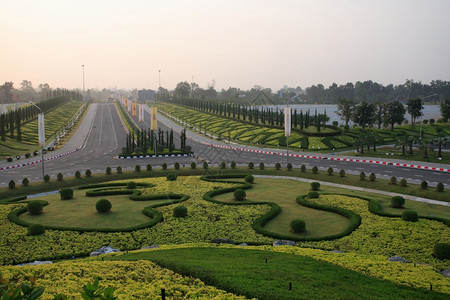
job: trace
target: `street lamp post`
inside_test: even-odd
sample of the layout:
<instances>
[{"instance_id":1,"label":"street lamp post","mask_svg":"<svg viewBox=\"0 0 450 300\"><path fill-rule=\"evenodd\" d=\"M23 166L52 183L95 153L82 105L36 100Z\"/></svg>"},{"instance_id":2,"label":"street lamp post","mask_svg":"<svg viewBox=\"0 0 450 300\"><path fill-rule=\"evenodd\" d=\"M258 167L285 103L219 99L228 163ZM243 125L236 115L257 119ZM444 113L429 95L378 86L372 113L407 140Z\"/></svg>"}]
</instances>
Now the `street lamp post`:
<instances>
[{"instance_id":1,"label":"street lamp post","mask_svg":"<svg viewBox=\"0 0 450 300\"><path fill-rule=\"evenodd\" d=\"M84 64L82 65L82 69L83 73L82 71L83 77L83 101L85 101L85 83L84 68Z\"/></svg>"},{"instance_id":2,"label":"street lamp post","mask_svg":"<svg viewBox=\"0 0 450 300\"><path fill-rule=\"evenodd\" d=\"M39 108L40 113L38 117L38 126L39 142L41 146L42 160L42 177L44 180L45 174L44 159L44 155L45 137L44 114L41 108L34 103L35 102L30 101L30 104L34 105L38 110Z\"/></svg>"}]
</instances>

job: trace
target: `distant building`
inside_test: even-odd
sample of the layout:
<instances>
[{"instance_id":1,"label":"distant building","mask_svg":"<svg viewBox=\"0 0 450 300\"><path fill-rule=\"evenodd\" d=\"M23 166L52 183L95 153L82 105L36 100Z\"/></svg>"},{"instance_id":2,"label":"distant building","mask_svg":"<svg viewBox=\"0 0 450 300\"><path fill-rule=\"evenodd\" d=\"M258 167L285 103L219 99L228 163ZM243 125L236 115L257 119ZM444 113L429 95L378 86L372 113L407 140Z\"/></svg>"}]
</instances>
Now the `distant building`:
<instances>
[{"instance_id":1,"label":"distant building","mask_svg":"<svg viewBox=\"0 0 450 300\"><path fill-rule=\"evenodd\" d=\"M155 98L155 92L154 90L150 90L145 89L141 90L138 90L138 101L142 102L149 101L153 101Z\"/></svg>"}]
</instances>

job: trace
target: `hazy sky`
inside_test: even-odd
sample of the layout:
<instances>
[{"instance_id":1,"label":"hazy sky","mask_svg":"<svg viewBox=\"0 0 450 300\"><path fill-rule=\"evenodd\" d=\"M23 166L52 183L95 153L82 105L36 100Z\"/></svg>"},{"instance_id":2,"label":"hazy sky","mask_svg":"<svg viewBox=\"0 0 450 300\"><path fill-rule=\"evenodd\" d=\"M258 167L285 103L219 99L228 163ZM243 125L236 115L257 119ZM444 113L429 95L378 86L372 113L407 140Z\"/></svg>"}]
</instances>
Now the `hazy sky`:
<instances>
[{"instance_id":1,"label":"hazy sky","mask_svg":"<svg viewBox=\"0 0 450 300\"><path fill-rule=\"evenodd\" d=\"M172 90L178 82L194 80L203 88L214 79L218 90L231 86L246 89L259 85L277 90L285 85L306 87L319 82L327 86L334 82L341 84L358 81L371 80L381 83L404 83L407 78L427 83L435 79L450 80L450 0L371 0L312 1L290 0L265 1L261 0L186 1L176 0L143 1L45 0L2 0L0 14L0 84L12 80L18 89L23 78L32 81L35 87L40 83L48 83L52 87L82 88L82 64L84 64L86 88L158 88L158 70L161 69L161 85Z\"/></svg>"}]
</instances>

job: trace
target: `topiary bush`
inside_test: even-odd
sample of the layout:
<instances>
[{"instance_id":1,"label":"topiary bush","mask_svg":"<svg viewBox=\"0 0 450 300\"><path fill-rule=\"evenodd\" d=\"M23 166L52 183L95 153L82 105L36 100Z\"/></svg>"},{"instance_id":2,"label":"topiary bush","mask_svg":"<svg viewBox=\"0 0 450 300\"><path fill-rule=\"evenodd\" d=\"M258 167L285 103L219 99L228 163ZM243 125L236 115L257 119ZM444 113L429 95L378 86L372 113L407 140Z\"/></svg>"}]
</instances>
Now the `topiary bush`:
<instances>
[{"instance_id":1,"label":"topiary bush","mask_svg":"<svg viewBox=\"0 0 450 300\"><path fill-rule=\"evenodd\" d=\"M311 182L311 190L314 190L315 191L320 189L320 183L318 182Z\"/></svg>"},{"instance_id":2,"label":"topiary bush","mask_svg":"<svg viewBox=\"0 0 450 300\"><path fill-rule=\"evenodd\" d=\"M27 203L27 210L30 215L39 215L43 213L43 205L41 201L37 200L38 201L31 201Z\"/></svg>"},{"instance_id":3,"label":"topiary bush","mask_svg":"<svg viewBox=\"0 0 450 300\"><path fill-rule=\"evenodd\" d=\"M177 175L174 173L168 173L166 177L167 181L175 181L177 179Z\"/></svg>"},{"instance_id":4,"label":"topiary bush","mask_svg":"<svg viewBox=\"0 0 450 300\"><path fill-rule=\"evenodd\" d=\"M50 180L50 176L49 175L45 175L44 178L44 180L47 184Z\"/></svg>"},{"instance_id":5,"label":"topiary bush","mask_svg":"<svg viewBox=\"0 0 450 300\"><path fill-rule=\"evenodd\" d=\"M207 162L203 162L203 166L202 164L203 169L208 169L209 166Z\"/></svg>"},{"instance_id":6,"label":"topiary bush","mask_svg":"<svg viewBox=\"0 0 450 300\"><path fill-rule=\"evenodd\" d=\"M119 166L116 168L116 172L119 174L122 174L123 172L123 170L121 166Z\"/></svg>"},{"instance_id":7,"label":"topiary bush","mask_svg":"<svg viewBox=\"0 0 450 300\"><path fill-rule=\"evenodd\" d=\"M93 172L89 169L88 168L85 172L85 176L87 177L91 177L92 173Z\"/></svg>"},{"instance_id":8,"label":"topiary bush","mask_svg":"<svg viewBox=\"0 0 450 300\"><path fill-rule=\"evenodd\" d=\"M308 194L308 198L311 199L315 199L319 198L319 193L316 191L310 191Z\"/></svg>"},{"instance_id":9,"label":"topiary bush","mask_svg":"<svg viewBox=\"0 0 450 300\"><path fill-rule=\"evenodd\" d=\"M127 182L127 189L136 189L137 185L136 182L132 181L128 181L130 182Z\"/></svg>"},{"instance_id":10,"label":"topiary bush","mask_svg":"<svg viewBox=\"0 0 450 300\"><path fill-rule=\"evenodd\" d=\"M30 236L34 236L41 235L45 233L45 229L42 225L38 224L30 224L32 225L28 226L28 235Z\"/></svg>"},{"instance_id":11,"label":"topiary bush","mask_svg":"<svg viewBox=\"0 0 450 300\"><path fill-rule=\"evenodd\" d=\"M253 183L254 181L254 176L250 175L246 175L245 177L245 181L249 183Z\"/></svg>"},{"instance_id":12,"label":"topiary bush","mask_svg":"<svg viewBox=\"0 0 450 300\"><path fill-rule=\"evenodd\" d=\"M370 182L374 182L376 179L376 175L372 172L369 176L369 178Z\"/></svg>"},{"instance_id":13,"label":"topiary bush","mask_svg":"<svg viewBox=\"0 0 450 300\"><path fill-rule=\"evenodd\" d=\"M288 163L287 165L287 169L288 171L292 171L292 169L293 167L291 163Z\"/></svg>"},{"instance_id":14,"label":"topiary bush","mask_svg":"<svg viewBox=\"0 0 450 300\"><path fill-rule=\"evenodd\" d=\"M106 199L101 199L97 201L96 206L96 210L100 213L107 213L111 211L112 205L110 201Z\"/></svg>"},{"instance_id":15,"label":"topiary bush","mask_svg":"<svg viewBox=\"0 0 450 300\"><path fill-rule=\"evenodd\" d=\"M71 188L63 188L59 190L61 200L69 200L73 198L73 189Z\"/></svg>"},{"instance_id":16,"label":"topiary bush","mask_svg":"<svg viewBox=\"0 0 450 300\"><path fill-rule=\"evenodd\" d=\"M106 173L107 175L111 175L112 173L112 171L111 167L108 166L106 169Z\"/></svg>"},{"instance_id":17,"label":"topiary bush","mask_svg":"<svg viewBox=\"0 0 450 300\"><path fill-rule=\"evenodd\" d=\"M360 173L359 177L361 181L364 181L366 177L366 176L365 172L360 172Z\"/></svg>"},{"instance_id":18,"label":"topiary bush","mask_svg":"<svg viewBox=\"0 0 450 300\"><path fill-rule=\"evenodd\" d=\"M302 164L300 167L300 171L303 173L306 172L306 166Z\"/></svg>"},{"instance_id":19,"label":"topiary bush","mask_svg":"<svg viewBox=\"0 0 450 300\"><path fill-rule=\"evenodd\" d=\"M394 176L393 175L390 179L390 184L392 185L396 185L397 183L397 178Z\"/></svg>"},{"instance_id":20,"label":"topiary bush","mask_svg":"<svg viewBox=\"0 0 450 300\"><path fill-rule=\"evenodd\" d=\"M290 226L293 232L298 233L300 233L305 232L306 228L306 225L304 221L302 220L293 220L290 222Z\"/></svg>"},{"instance_id":21,"label":"topiary bush","mask_svg":"<svg viewBox=\"0 0 450 300\"><path fill-rule=\"evenodd\" d=\"M318 174L318 167L317 166L313 166L312 171L313 174Z\"/></svg>"},{"instance_id":22,"label":"topiary bush","mask_svg":"<svg viewBox=\"0 0 450 300\"><path fill-rule=\"evenodd\" d=\"M81 172L80 171L76 171L75 174L74 174L77 179L80 179L81 177Z\"/></svg>"},{"instance_id":23,"label":"topiary bush","mask_svg":"<svg viewBox=\"0 0 450 300\"><path fill-rule=\"evenodd\" d=\"M22 181L22 185L27 186L29 185L29 180L26 178L25 177Z\"/></svg>"},{"instance_id":24,"label":"topiary bush","mask_svg":"<svg viewBox=\"0 0 450 300\"><path fill-rule=\"evenodd\" d=\"M173 216L176 218L183 218L187 216L187 208L184 206L178 206L173 209Z\"/></svg>"},{"instance_id":25,"label":"topiary bush","mask_svg":"<svg viewBox=\"0 0 450 300\"><path fill-rule=\"evenodd\" d=\"M9 189L15 189L15 187L16 185L14 180L10 180L8 184Z\"/></svg>"},{"instance_id":26,"label":"topiary bush","mask_svg":"<svg viewBox=\"0 0 450 300\"><path fill-rule=\"evenodd\" d=\"M162 164L162 169L165 170L167 169L167 164L165 163Z\"/></svg>"},{"instance_id":27,"label":"topiary bush","mask_svg":"<svg viewBox=\"0 0 450 300\"><path fill-rule=\"evenodd\" d=\"M264 163L261 162L259 165L259 169L262 170L264 170L265 166Z\"/></svg>"},{"instance_id":28,"label":"topiary bush","mask_svg":"<svg viewBox=\"0 0 450 300\"><path fill-rule=\"evenodd\" d=\"M147 164L146 166L146 170L148 171L152 171L152 165L151 164Z\"/></svg>"},{"instance_id":29,"label":"topiary bush","mask_svg":"<svg viewBox=\"0 0 450 300\"><path fill-rule=\"evenodd\" d=\"M330 166L327 170L327 174L330 176L332 176L334 171L333 170L332 166L331 168Z\"/></svg>"},{"instance_id":30,"label":"topiary bush","mask_svg":"<svg viewBox=\"0 0 450 300\"><path fill-rule=\"evenodd\" d=\"M61 182L63 179L63 174L62 173L58 173L57 176L57 181Z\"/></svg>"},{"instance_id":31,"label":"topiary bush","mask_svg":"<svg viewBox=\"0 0 450 300\"><path fill-rule=\"evenodd\" d=\"M390 207L395 208L402 208L405 203L405 199L401 196L394 196L391 198L391 202Z\"/></svg>"},{"instance_id":32,"label":"topiary bush","mask_svg":"<svg viewBox=\"0 0 450 300\"><path fill-rule=\"evenodd\" d=\"M179 170L180 169L180 165L177 161L174 165L175 170Z\"/></svg>"},{"instance_id":33,"label":"topiary bush","mask_svg":"<svg viewBox=\"0 0 450 300\"><path fill-rule=\"evenodd\" d=\"M448 243L437 243L434 247L433 252L433 256L439 259L450 259L450 244Z\"/></svg>"},{"instance_id":34,"label":"topiary bush","mask_svg":"<svg viewBox=\"0 0 450 300\"><path fill-rule=\"evenodd\" d=\"M441 182L439 182L436 187L437 192L443 192L444 190L444 184Z\"/></svg>"},{"instance_id":35,"label":"topiary bush","mask_svg":"<svg viewBox=\"0 0 450 300\"><path fill-rule=\"evenodd\" d=\"M278 161L275 165L275 169L278 170L280 170L281 166L281 165Z\"/></svg>"},{"instance_id":36,"label":"topiary bush","mask_svg":"<svg viewBox=\"0 0 450 300\"><path fill-rule=\"evenodd\" d=\"M190 166L191 168L192 169L196 169L196 165L197 166L195 162L191 162Z\"/></svg>"},{"instance_id":37,"label":"topiary bush","mask_svg":"<svg viewBox=\"0 0 450 300\"><path fill-rule=\"evenodd\" d=\"M254 167L254 163L253 162L249 162L248 164L248 168L251 169L255 168Z\"/></svg>"},{"instance_id":38,"label":"topiary bush","mask_svg":"<svg viewBox=\"0 0 450 300\"><path fill-rule=\"evenodd\" d=\"M418 220L418 216L417 212L416 212L412 210L405 210L407 211L403 211L402 215L402 219L406 221L415 222L419 221Z\"/></svg>"},{"instance_id":39,"label":"topiary bush","mask_svg":"<svg viewBox=\"0 0 450 300\"><path fill-rule=\"evenodd\" d=\"M245 200L246 194L246 192L244 190L240 189L236 189L233 194L235 200L237 201L241 201Z\"/></svg>"},{"instance_id":40,"label":"topiary bush","mask_svg":"<svg viewBox=\"0 0 450 300\"><path fill-rule=\"evenodd\" d=\"M226 167L226 162L222 161L220 164L220 169L225 169Z\"/></svg>"},{"instance_id":41,"label":"topiary bush","mask_svg":"<svg viewBox=\"0 0 450 300\"><path fill-rule=\"evenodd\" d=\"M140 165L136 165L135 168L135 172L140 172L141 170L141 169Z\"/></svg>"},{"instance_id":42,"label":"topiary bush","mask_svg":"<svg viewBox=\"0 0 450 300\"><path fill-rule=\"evenodd\" d=\"M399 183L400 183L401 188L402 187L406 187L407 185L407 180L404 178L402 178Z\"/></svg>"},{"instance_id":43,"label":"topiary bush","mask_svg":"<svg viewBox=\"0 0 450 300\"><path fill-rule=\"evenodd\" d=\"M421 185L421 189L423 190L427 190L428 189L428 185L427 181L422 181L420 187Z\"/></svg>"},{"instance_id":44,"label":"topiary bush","mask_svg":"<svg viewBox=\"0 0 450 300\"><path fill-rule=\"evenodd\" d=\"M237 168L236 167L236 163L237 162L233 161L230 163L230 167L233 169Z\"/></svg>"},{"instance_id":45,"label":"topiary bush","mask_svg":"<svg viewBox=\"0 0 450 300\"><path fill-rule=\"evenodd\" d=\"M345 170L341 169L339 172L339 176L341 177L345 177Z\"/></svg>"}]
</instances>

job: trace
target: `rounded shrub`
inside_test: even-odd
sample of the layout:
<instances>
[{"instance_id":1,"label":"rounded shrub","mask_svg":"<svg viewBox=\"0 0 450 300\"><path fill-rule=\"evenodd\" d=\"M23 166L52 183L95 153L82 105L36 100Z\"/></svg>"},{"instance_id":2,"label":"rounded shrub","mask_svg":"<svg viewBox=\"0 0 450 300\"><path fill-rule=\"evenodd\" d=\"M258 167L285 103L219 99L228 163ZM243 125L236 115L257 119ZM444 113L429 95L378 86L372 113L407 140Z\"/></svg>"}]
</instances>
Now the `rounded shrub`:
<instances>
[{"instance_id":1,"label":"rounded shrub","mask_svg":"<svg viewBox=\"0 0 450 300\"><path fill-rule=\"evenodd\" d=\"M165 163L162 164L162 169L165 170L167 169L167 164Z\"/></svg>"},{"instance_id":2,"label":"rounded shrub","mask_svg":"<svg viewBox=\"0 0 450 300\"><path fill-rule=\"evenodd\" d=\"M15 189L16 184L14 180L10 180L8 184L9 189Z\"/></svg>"},{"instance_id":3,"label":"rounded shrub","mask_svg":"<svg viewBox=\"0 0 450 300\"><path fill-rule=\"evenodd\" d=\"M434 257L438 258L439 259L450 259L450 243L438 243L434 246L433 253Z\"/></svg>"},{"instance_id":4,"label":"rounded shrub","mask_svg":"<svg viewBox=\"0 0 450 300\"><path fill-rule=\"evenodd\" d=\"M423 190L427 190L428 189L428 185L427 181L422 181L420 187L421 185L421 189Z\"/></svg>"},{"instance_id":5,"label":"rounded shrub","mask_svg":"<svg viewBox=\"0 0 450 300\"><path fill-rule=\"evenodd\" d=\"M249 183L253 183L254 181L254 176L250 175L246 175L245 177L245 181Z\"/></svg>"},{"instance_id":6,"label":"rounded shrub","mask_svg":"<svg viewBox=\"0 0 450 300\"><path fill-rule=\"evenodd\" d=\"M444 184L441 182L439 182L436 187L437 192L443 192L444 190Z\"/></svg>"},{"instance_id":7,"label":"rounded shrub","mask_svg":"<svg viewBox=\"0 0 450 300\"><path fill-rule=\"evenodd\" d=\"M240 201L241 201L245 200L246 194L246 192L244 190L240 189L236 189L233 194L235 200Z\"/></svg>"},{"instance_id":8,"label":"rounded shrub","mask_svg":"<svg viewBox=\"0 0 450 300\"><path fill-rule=\"evenodd\" d=\"M96 210L100 213L107 213L111 210L112 206L111 202L109 200L105 199L101 199L97 201L96 206Z\"/></svg>"},{"instance_id":9,"label":"rounded shrub","mask_svg":"<svg viewBox=\"0 0 450 300\"><path fill-rule=\"evenodd\" d=\"M91 177L92 173L93 172L89 169L88 168L85 172L85 176L87 177Z\"/></svg>"},{"instance_id":10,"label":"rounded shrub","mask_svg":"<svg viewBox=\"0 0 450 300\"><path fill-rule=\"evenodd\" d=\"M106 173L107 175L111 175L112 173L112 171L111 167L108 166L106 169Z\"/></svg>"},{"instance_id":11,"label":"rounded shrub","mask_svg":"<svg viewBox=\"0 0 450 300\"><path fill-rule=\"evenodd\" d=\"M27 210L30 215L38 215L42 214L43 210L43 205L41 201L31 201L27 203Z\"/></svg>"},{"instance_id":12,"label":"rounded shrub","mask_svg":"<svg viewBox=\"0 0 450 300\"><path fill-rule=\"evenodd\" d=\"M314 174L318 174L318 167L317 166L313 166L312 169L312 173Z\"/></svg>"},{"instance_id":13,"label":"rounded shrub","mask_svg":"<svg viewBox=\"0 0 450 300\"><path fill-rule=\"evenodd\" d=\"M220 169L225 169L226 167L226 162L222 161L220 164Z\"/></svg>"},{"instance_id":14,"label":"rounded shrub","mask_svg":"<svg viewBox=\"0 0 450 300\"><path fill-rule=\"evenodd\" d=\"M73 198L73 189L71 188L63 188L59 190L61 200L69 200Z\"/></svg>"},{"instance_id":15,"label":"rounded shrub","mask_svg":"<svg viewBox=\"0 0 450 300\"><path fill-rule=\"evenodd\" d=\"M175 170L179 170L180 169L180 165L177 161L174 165Z\"/></svg>"},{"instance_id":16,"label":"rounded shrub","mask_svg":"<svg viewBox=\"0 0 450 300\"><path fill-rule=\"evenodd\" d=\"M251 169L255 168L254 167L254 163L253 162L249 162L248 164L248 168Z\"/></svg>"},{"instance_id":17,"label":"rounded shrub","mask_svg":"<svg viewBox=\"0 0 450 300\"><path fill-rule=\"evenodd\" d=\"M63 174L62 173L58 173L57 176L57 181L62 181L63 179Z\"/></svg>"},{"instance_id":18,"label":"rounded shrub","mask_svg":"<svg viewBox=\"0 0 450 300\"><path fill-rule=\"evenodd\" d=\"M300 233L305 232L306 228L306 225L304 221L302 220L293 220L290 222L290 226L293 232L298 233Z\"/></svg>"},{"instance_id":19,"label":"rounded shrub","mask_svg":"<svg viewBox=\"0 0 450 300\"><path fill-rule=\"evenodd\" d=\"M197 166L195 162L191 162L190 166L191 168L192 169L196 169L196 165Z\"/></svg>"},{"instance_id":20,"label":"rounded shrub","mask_svg":"<svg viewBox=\"0 0 450 300\"><path fill-rule=\"evenodd\" d=\"M287 165L287 169L288 171L292 171L292 169L293 167L291 163L288 163Z\"/></svg>"},{"instance_id":21,"label":"rounded shrub","mask_svg":"<svg viewBox=\"0 0 450 300\"><path fill-rule=\"evenodd\" d=\"M44 176L44 181L48 183L50 181L50 177L48 174Z\"/></svg>"},{"instance_id":22,"label":"rounded shrub","mask_svg":"<svg viewBox=\"0 0 450 300\"><path fill-rule=\"evenodd\" d=\"M128 181L130 182L127 182L127 189L136 189L137 185L136 182L132 181Z\"/></svg>"},{"instance_id":23,"label":"rounded shrub","mask_svg":"<svg viewBox=\"0 0 450 300\"><path fill-rule=\"evenodd\" d=\"M237 162L233 161L230 163L230 167L233 169L237 168L236 167L236 163Z\"/></svg>"},{"instance_id":24,"label":"rounded shrub","mask_svg":"<svg viewBox=\"0 0 450 300\"><path fill-rule=\"evenodd\" d=\"M41 235L45 233L45 229L42 225L38 224L30 224L32 225L28 226L28 235L30 236L34 236Z\"/></svg>"},{"instance_id":25,"label":"rounded shrub","mask_svg":"<svg viewBox=\"0 0 450 300\"><path fill-rule=\"evenodd\" d=\"M75 177L78 179L82 178L81 177L81 172L80 171L76 171L75 173Z\"/></svg>"},{"instance_id":26,"label":"rounded shrub","mask_svg":"<svg viewBox=\"0 0 450 300\"><path fill-rule=\"evenodd\" d=\"M136 165L135 168L135 172L140 172L141 170L141 169L140 165Z\"/></svg>"},{"instance_id":27,"label":"rounded shrub","mask_svg":"<svg viewBox=\"0 0 450 300\"><path fill-rule=\"evenodd\" d=\"M264 170L265 166L264 163L261 162L259 165L259 169L262 170Z\"/></svg>"},{"instance_id":28,"label":"rounded shrub","mask_svg":"<svg viewBox=\"0 0 450 300\"><path fill-rule=\"evenodd\" d=\"M311 189L315 191L319 190L320 188L320 183L318 182L311 182Z\"/></svg>"},{"instance_id":29,"label":"rounded shrub","mask_svg":"<svg viewBox=\"0 0 450 300\"><path fill-rule=\"evenodd\" d=\"M394 196L391 198L391 202L390 206L393 208L402 208L405 203L405 199L401 196Z\"/></svg>"},{"instance_id":30,"label":"rounded shrub","mask_svg":"<svg viewBox=\"0 0 450 300\"><path fill-rule=\"evenodd\" d=\"M402 187L406 187L407 185L407 180L404 178L402 178L399 183L400 183L401 188Z\"/></svg>"},{"instance_id":31,"label":"rounded shrub","mask_svg":"<svg viewBox=\"0 0 450 300\"><path fill-rule=\"evenodd\" d=\"M311 199L315 199L319 198L319 193L316 191L310 191L308 194L308 198Z\"/></svg>"},{"instance_id":32,"label":"rounded shrub","mask_svg":"<svg viewBox=\"0 0 450 300\"><path fill-rule=\"evenodd\" d=\"M275 169L278 170L280 170L281 166L281 165L278 161L275 165Z\"/></svg>"},{"instance_id":33,"label":"rounded shrub","mask_svg":"<svg viewBox=\"0 0 450 300\"><path fill-rule=\"evenodd\" d=\"M178 206L173 209L173 216L177 218L186 217L187 215L187 208L184 206Z\"/></svg>"},{"instance_id":34,"label":"rounded shrub","mask_svg":"<svg viewBox=\"0 0 450 300\"><path fill-rule=\"evenodd\" d=\"M330 176L332 176L334 171L333 170L332 166L331 168L330 166L327 170L327 174Z\"/></svg>"},{"instance_id":35,"label":"rounded shrub","mask_svg":"<svg viewBox=\"0 0 450 300\"><path fill-rule=\"evenodd\" d=\"M116 168L116 172L119 174L122 174L123 172L123 170L121 166L119 166Z\"/></svg>"},{"instance_id":36,"label":"rounded shrub","mask_svg":"<svg viewBox=\"0 0 450 300\"><path fill-rule=\"evenodd\" d=\"M303 173L306 172L306 166L302 164L300 167L300 171Z\"/></svg>"},{"instance_id":37,"label":"rounded shrub","mask_svg":"<svg viewBox=\"0 0 450 300\"><path fill-rule=\"evenodd\" d=\"M25 177L22 181L22 185L27 186L29 185L29 180L26 178Z\"/></svg>"},{"instance_id":38,"label":"rounded shrub","mask_svg":"<svg viewBox=\"0 0 450 300\"><path fill-rule=\"evenodd\" d=\"M203 166L202 164L203 169L208 169L209 166L207 162L203 162Z\"/></svg>"},{"instance_id":39,"label":"rounded shrub","mask_svg":"<svg viewBox=\"0 0 450 300\"><path fill-rule=\"evenodd\" d=\"M175 181L177 179L177 175L174 173L168 173L166 177L167 181Z\"/></svg>"},{"instance_id":40,"label":"rounded shrub","mask_svg":"<svg viewBox=\"0 0 450 300\"><path fill-rule=\"evenodd\" d=\"M341 177L345 177L345 170L341 169L339 172L339 176Z\"/></svg>"},{"instance_id":41,"label":"rounded shrub","mask_svg":"<svg viewBox=\"0 0 450 300\"><path fill-rule=\"evenodd\" d=\"M7 162L11 162L14 160L12 159L14 158L10 157L5 158L7 159Z\"/></svg>"},{"instance_id":42,"label":"rounded shrub","mask_svg":"<svg viewBox=\"0 0 450 300\"><path fill-rule=\"evenodd\" d=\"M417 212L416 212L412 210L405 210L407 211L403 211L402 216L401 216L403 220L407 221L414 222L418 221L418 216Z\"/></svg>"},{"instance_id":43,"label":"rounded shrub","mask_svg":"<svg viewBox=\"0 0 450 300\"><path fill-rule=\"evenodd\" d=\"M397 183L397 178L394 176L393 175L390 179L390 184L392 185L396 185Z\"/></svg>"},{"instance_id":44,"label":"rounded shrub","mask_svg":"<svg viewBox=\"0 0 450 300\"><path fill-rule=\"evenodd\" d=\"M152 171L152 165L151 164L147 164L146 166L146 170L148 171Z\"/></svg>"},{"instance_id":45,"label":"rounded shrub","mask_svg":"<svg viewBox=\"0 0 450 300\"><path fill-rule=\"evenodd\" d=\"M371 174L370 172L369 178L370 182L374 182L376 179L376 175L372 172Z\"/></svg>"},{"instance_id":46,"label":"rounded shrub","mask_svg":"<svg viewBox=\"0 0 450 300\"><path fill-rule=\"evenodd\" d=\"M365 172L360 172L360 173L359 177L361 181L364 181L366 177L366 176Z\"/></svg>"}]
</instances>

